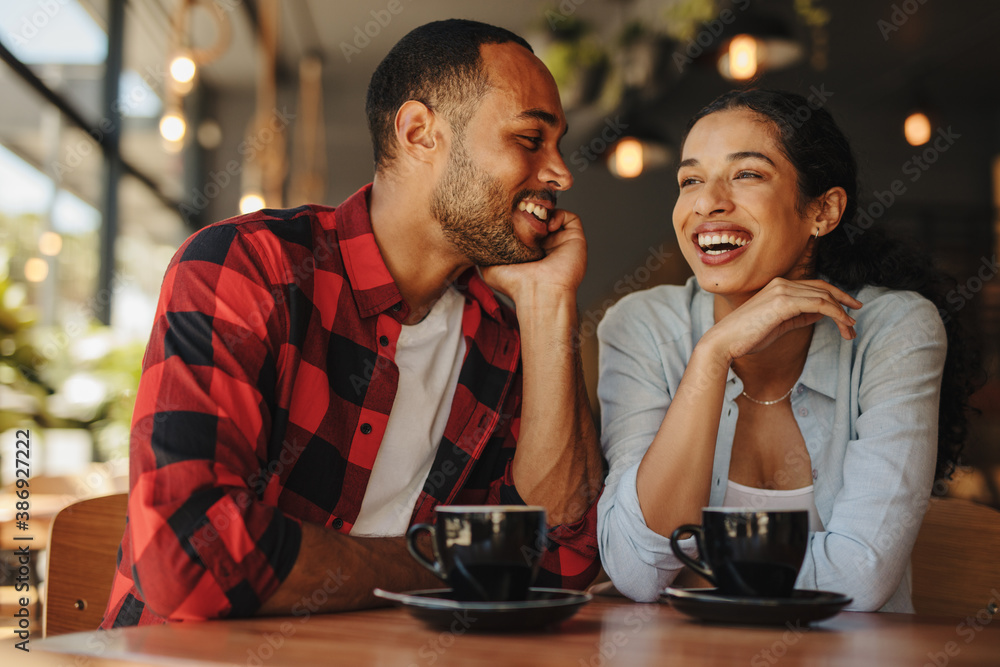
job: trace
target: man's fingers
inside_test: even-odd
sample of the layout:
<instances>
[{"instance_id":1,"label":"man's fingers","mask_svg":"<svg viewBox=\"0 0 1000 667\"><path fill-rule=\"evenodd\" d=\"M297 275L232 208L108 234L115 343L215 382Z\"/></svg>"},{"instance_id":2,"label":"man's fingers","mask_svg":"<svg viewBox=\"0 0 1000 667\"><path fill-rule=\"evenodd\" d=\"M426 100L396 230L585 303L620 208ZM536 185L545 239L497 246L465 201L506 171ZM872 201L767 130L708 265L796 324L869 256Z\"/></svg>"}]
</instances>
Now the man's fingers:
<instances>
[{"instance_id":1,"label":"man's fingers","mask_svg":"<svg viewBox=\"0 0 1000 667\"><path fill-rule=\"evenodd\" d=\"M562 209L554 209L548 221L548 231L552 233L564 228L575 227L580 227L582 230L582 223L578 215L569 211Z\"/></svg>"}]
</instances>

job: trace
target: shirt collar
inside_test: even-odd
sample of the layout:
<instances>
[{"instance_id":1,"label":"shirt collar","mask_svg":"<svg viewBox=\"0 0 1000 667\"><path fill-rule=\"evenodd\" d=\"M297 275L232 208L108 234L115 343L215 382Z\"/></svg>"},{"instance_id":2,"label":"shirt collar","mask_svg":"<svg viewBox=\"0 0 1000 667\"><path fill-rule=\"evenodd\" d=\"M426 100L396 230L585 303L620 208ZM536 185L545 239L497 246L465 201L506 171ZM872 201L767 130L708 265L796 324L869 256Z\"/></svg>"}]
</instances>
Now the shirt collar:
<instances>
[{"instance_id":1,"label":"shirt collar","mask_svg":"<svg viewBox=\"0 0 1000 667\"><path fill-rule=\"evenodd\" d=\"M364 317L370 317L389 310L389 315L402 322L408 314L409 309L387 267L375 240L369 212L369 200L372 184L368 183L337 207L335 212L337 220L336 232L347 275L360 313ZM501 322L507 322L504 313L493 292L475 268L471 268L460 276L454 285L462 294L479 302L489 317Z\"/></svg>"}]
</instances>

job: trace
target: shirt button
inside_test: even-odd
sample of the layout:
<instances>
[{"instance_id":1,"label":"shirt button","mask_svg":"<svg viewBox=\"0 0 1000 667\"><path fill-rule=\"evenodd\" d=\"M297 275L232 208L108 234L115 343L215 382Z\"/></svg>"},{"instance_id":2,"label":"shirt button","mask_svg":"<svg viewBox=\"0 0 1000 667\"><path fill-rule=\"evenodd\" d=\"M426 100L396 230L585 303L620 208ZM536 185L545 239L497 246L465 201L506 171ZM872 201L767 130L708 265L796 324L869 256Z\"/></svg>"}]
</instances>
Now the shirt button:
<instances>
[{"instance_id":1,"label":"shirt button","mask_svg":"<svg viewBox=\"0 0 1000 667\"><path fill-rule=\"evenodd\" d=\"M804 408L799 409L799 414L804 417L808 415L809 413L808 409Z\"/></svg>"},{"instance_id":2,"label":"shirt button","mask_svg":"<svg viewBox=\"0 0 1000 667\"><path fill-rule=\"evenodd\" d=\"M361 432L361 433L366 435L371 433L372 429L371 425L368 423L363 423L360 428Z\"/></svg>"},{"instance_id":3,"label":"shirt button","mask_svg":"<svg viewBox=\"0 0 1000 667\"><path fill-rule=\"evenodd\" d=\"M812 469L812 479L815 481L818 477L818 473L817 469Z\"/></svg>"},{"instance_id":4,"label":"shirt button","mask_svg":"<svg viewBox=\"0 0 1000 667\"><path fill-rule=\"evenodd\" d=\"M340 518L339 517L334 519L332 523L332 527L337 530L341 529L344 525L344 521Z\"/></svg>"},{"instance_id":5,"label":"shirt button","mask_svg":"<svg viewBox=\"0 0 1000 667\"><path fill-rule=\"evenodd\" d=\"M802 394L804 391L804 387L801 385L799 385L797 389L797 393Z\"/></svg>"},{"instance_id":6,"label":"shirt button","mask_svg":"<svg viewBox=\"0 0 1000 667\"><path fill-rule=\"evenodd\" d=\"M384 347L388 346L389 342L389 340L387 336L383 335L379 338L379 341L380 345Z\"/></svg>"},{"instance_id":7,"label":"shirt button","mask_svg":"<svg viewBox=\"0 0 1000 667\"><path fill-rule=\"evenodd\" d=\"M398 312L402 309L402 304L400 303L395 303L390 309L394 312Z\"/></svg>"}]
</instances>

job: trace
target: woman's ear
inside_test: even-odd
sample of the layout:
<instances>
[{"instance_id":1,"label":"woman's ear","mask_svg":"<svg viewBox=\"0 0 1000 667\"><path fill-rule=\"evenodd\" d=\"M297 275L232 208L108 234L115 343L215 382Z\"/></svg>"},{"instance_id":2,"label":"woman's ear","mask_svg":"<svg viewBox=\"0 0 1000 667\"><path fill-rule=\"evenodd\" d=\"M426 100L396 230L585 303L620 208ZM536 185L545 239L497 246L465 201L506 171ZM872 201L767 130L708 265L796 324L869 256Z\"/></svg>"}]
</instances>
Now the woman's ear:
<instances>
[{"instance_id":1,"label":"woman's ear","mask_svg":"<svg viewBox=\"0 0 1000 667\"><path fill-rule=\"evenodd\" d=\"M431 109L421 102L414 100L408 100L397 111L394 124L397 142L402 152L420 161L429 161L429 156L438 146L439 136L436 130L437 116Z\"/></svg>"},{"instance_id":2,"label":"woman's ear","mask_svg":"<svg viewBox=\"0 0 1000 667\"><path fill-rule=\"evenodd\" d=\"M847 202L847 195L845 189L838 186L830 189L815 199L812 204L810 210L812 214L811 221L814 233L820 236L826 235L838 226L846 208Z\"/></svg>"}]
</instances>

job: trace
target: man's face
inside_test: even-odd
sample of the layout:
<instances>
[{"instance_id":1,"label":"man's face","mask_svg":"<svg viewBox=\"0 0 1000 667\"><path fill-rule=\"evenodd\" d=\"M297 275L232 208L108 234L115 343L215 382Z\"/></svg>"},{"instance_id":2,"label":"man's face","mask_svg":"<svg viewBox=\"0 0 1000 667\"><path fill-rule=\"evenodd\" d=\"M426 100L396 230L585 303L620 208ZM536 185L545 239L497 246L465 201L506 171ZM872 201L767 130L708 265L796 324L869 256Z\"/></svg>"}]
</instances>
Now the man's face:
<instances>
[{"instance_id":1,"label":"man's face","mask_svg":"<svg viewBox=\"0 0 1000 667\"><path fill-rule=\"evenodd\" d=\"M571 186L572 178L558 151L558 141L565 132L566 124L554 81L542 63L523 47L510 43L481 47L484 65L492 86L479 104L461 136L453 136L447 168L432 195L431 212L440 222L446 237L472 263L482 266L527 262L541 259L545 254L540 244L548 233L548 222L555 207L556 193Z\"/></svg>"}]
</instances>

